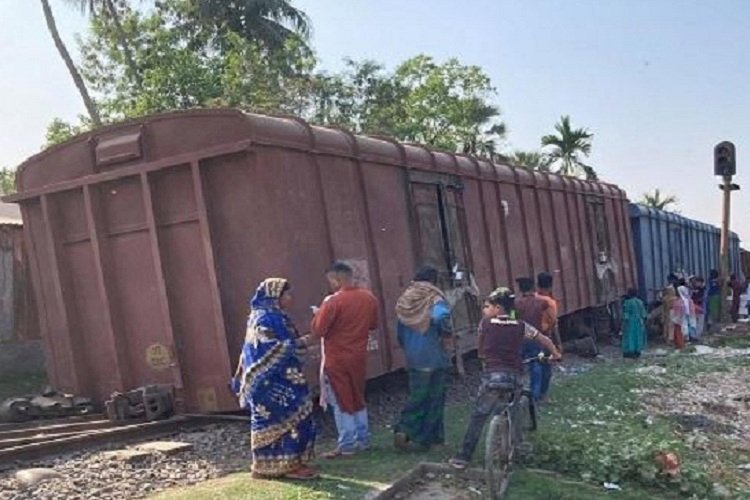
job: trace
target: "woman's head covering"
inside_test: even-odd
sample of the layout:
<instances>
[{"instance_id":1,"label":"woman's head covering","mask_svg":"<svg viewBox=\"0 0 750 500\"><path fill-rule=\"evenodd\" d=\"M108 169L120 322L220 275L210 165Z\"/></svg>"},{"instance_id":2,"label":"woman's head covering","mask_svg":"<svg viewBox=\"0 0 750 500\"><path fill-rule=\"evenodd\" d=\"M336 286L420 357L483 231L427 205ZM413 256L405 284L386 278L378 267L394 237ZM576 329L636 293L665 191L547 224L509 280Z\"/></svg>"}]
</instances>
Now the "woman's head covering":
<instances>
[{"instance_id":1,"label":"woman's head covering","mask_svg":"<svg viewBox=\"0 0 750 500\"><path fill-rule=\"evenodd\" d=\"M422 334L426 333L430 328L432 317L432 308L438 302L445 299L444 292L428 281L413 281L407 289L402 294L397 301L396 306L396 313L399 320L406 326Z\"/></svg>"},{"instance_id":2,"label":"woman's head covering","mask_svg":"<svg viewBox=\"0 0 750 500\"><path fill-rule=\"evenodd\" d=\"M251 311L248 320L245 341L257 346L258 342L267 337L263 331L277 332L282 330L287 331L287 315L279 308L279 299L290 287L288 280L281 278L268 278L259 284L250 302Z\"/></svg>"},{"instance_id":3,"label":"woman's head covering","mask_svg":"<svg viewBox=\"0 0 750 500\"><path fill-rule=\"evenodd\" d=\"M277 308L279 299L285 291L289 290L290 285L287 279L283 278L267 278L259 284L253 297L250 302L251 309Z\"/></svg>"},{"instance_id":4,"label":"woman's head covering","mask_svg":"<svg viewBox=\"0 0 750 500\"><path fill-rule=\"evenodd\" d=\"M680 300L678 302L679 306L681 309L681 313L686 315L690 314L691 298L690 289L686 286L682 285L677 288L678 295Z\"/></svg>"}]
</instances>

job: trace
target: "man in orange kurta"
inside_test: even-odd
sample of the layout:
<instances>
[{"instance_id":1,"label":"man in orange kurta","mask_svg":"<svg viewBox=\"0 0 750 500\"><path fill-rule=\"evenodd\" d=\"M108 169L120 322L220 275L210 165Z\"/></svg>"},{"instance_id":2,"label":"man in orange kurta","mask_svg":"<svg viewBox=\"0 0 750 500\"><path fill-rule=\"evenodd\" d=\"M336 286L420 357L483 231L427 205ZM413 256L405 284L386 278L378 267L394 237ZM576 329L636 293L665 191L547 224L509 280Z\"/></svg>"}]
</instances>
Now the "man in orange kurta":
<instances>
[{"instance_id":1,"label":"man in orange kurta","mask_svg":"<svg viewBox=\"0 0 750 500\"><path fill-rule=\"evenodd\" d=\"M369 332L377 328L378 316L378 301L369 290L354 285L352 267L340 262L334 264L326 274L330 286L334 293L325 299L313 319L311 329L313 335L322 339L322 351L321 404L332 406L339 436L337 449L324 455L328 459L352 454L369 447L368 419L365 401L365 386L367 366L367 348Z\"/></svg>"},{"instance_id":2,"label":"man in orange kurta","mask_svg":"<svg viewBox=\"0 0 750 500\"><path fill-rule=\"evenodd\" d=\"M562 343L557 329L558 315L558 303L554 297L552 289L553 285L553 275L547 272L542 272L537 275L537 291L536 295L547 303L547 308L542 312L541 327L541 332L546 336L553 340L557 347L562 353ZM542 366L541 374L542 378L540 387L541 391L540 397L542 401L546 401L552 374L551 366L547 363Z\"/></svg>"}]
</instances>

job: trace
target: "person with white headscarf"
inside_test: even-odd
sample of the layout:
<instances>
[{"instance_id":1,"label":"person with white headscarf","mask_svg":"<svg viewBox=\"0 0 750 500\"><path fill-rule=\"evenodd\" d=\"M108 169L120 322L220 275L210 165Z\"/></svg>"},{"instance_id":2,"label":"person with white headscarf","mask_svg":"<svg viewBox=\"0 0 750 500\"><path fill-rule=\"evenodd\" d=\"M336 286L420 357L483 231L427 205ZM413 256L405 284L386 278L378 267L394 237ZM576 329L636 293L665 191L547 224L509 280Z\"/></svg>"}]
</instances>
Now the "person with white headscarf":
<instances>
[{"instance_id":1,"label":"person with white headscarf","mask_svg":"<svg viewBox=\"0 0 750 500\"><path fill-rule=\"evenodd\" d=\"M685 345L685 340L688 336L691 328L695 329L696 324L695 311L695 307L691 299L690 289L682 281L677 288L677 293L678 297L673 302L670 318L674 327L673 340L674 344L677 349L682 349Z\"/></svg>"}]
</instances>

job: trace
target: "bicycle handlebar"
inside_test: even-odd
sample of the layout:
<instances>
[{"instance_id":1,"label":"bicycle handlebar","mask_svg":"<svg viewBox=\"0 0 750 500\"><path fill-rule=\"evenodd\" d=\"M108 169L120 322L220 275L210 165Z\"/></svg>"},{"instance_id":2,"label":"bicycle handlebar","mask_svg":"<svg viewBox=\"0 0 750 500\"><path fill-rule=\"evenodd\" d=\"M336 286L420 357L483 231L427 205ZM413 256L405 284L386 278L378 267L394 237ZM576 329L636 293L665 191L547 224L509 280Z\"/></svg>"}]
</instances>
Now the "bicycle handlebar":
<instances>
[{"instance_id":1,"label":"bicycle handlebar","mask_svg":"<svg viewBox=\"0 0 750 500\"><path fill-rule=\"evenodd\" d=\"M562 359L552 359L550 355L546 355L543 353L538 354L540 355L529 358L523 360L523 364L528 364L532 362L560 362Z\"/></svg>"}]
</instances>

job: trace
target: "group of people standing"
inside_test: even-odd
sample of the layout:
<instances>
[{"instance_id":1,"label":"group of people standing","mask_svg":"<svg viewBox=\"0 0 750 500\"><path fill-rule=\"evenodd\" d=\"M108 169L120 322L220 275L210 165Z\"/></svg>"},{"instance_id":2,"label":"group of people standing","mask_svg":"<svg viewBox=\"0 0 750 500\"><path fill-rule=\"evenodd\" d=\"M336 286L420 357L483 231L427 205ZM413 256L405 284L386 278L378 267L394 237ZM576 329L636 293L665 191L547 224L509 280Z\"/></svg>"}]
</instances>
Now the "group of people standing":
<instances>
[{"instance_id":1,"label":"group of people standing","mask_svg":"<svg viewBox=\"0 0 750 500\"><path fill-rule=\"evenodd\" d=\"M285 278L269 278L260 283L251 301L246 336L236 374L232 380L232 389L238 397L241 407L249 412L251 419L252 472L254 477L265 478L315 479L319 473L309 463L313 456L316 431L313 419L313 401L303 369L303 361L309 346L316 342L321 342L320 403L323 408L331 406L338 433L337 447L322 456L332 459L351 455L369 448L370 442L365 395L368 337L378 324L378 303L371 291L354 285L353 270L347 263L337 262L328 269L326 276L331 293L314 312L309 334L301 336L288 315L292 300L292 285Z\"/></svg>"},{"instance_id":2,"label":"group of people standing","mask_svg":"<svg viewBox=\"0 0 750 500\"><path fill-rule=\"evenodd\" d=\"M721 322L721 283L718 270L711 270L707 282L703 277L693 276L686 278L673 273L668 276L668 282L661 293L661 314L662 334L664 341L678 349L683 349L688 342L699 342L703 335L712 325ZM624 357L638 358L646 345L646 308L636 289L630 289L623 301L622 349ZM740 296L747 290L750 278L743 284L733 273L730 278L731 301L730 314L733 323L739 320Z\"/></svg>"},{"instance_id":3,"label":"group of people standing","mask_svg":"<svg viewBox=\"0 0 750 500\"><path fill-rule=\"evenodd\" d=\"M309 334L301 335L287 314L292 303L292 284L284 278L269 278L260 283L251 299L245 340L232 387L242 407L249 412L251 419L252 470L254 477L268 478L315 479L319 474L311 464L316 434L313 418L313 400L302 368L307 350L315 342L321 343L320 405L332 409L338 435L337 446L322 457L336 459L367 450L370 445L365 389L369 332L378 327L378 302L370 291L355 285L352 268L346 263L336 262L328 269L326 276L331 292L314 311ZM451 308L445 293L438 286L439 272L426 265L418 271L395 305L398 341L405 354L409 383L409 398L394 428L394 444L399 450L418 451L445 444L444 409L454 343ZM458 468L464 467L470 458L491 409L488 400L488 382L498 377L519 388L524 358L535 358L530 364L531 387L536 400L545 401L552 370L538 355L544 353L555 359L562 357L558 348L550 339L557 325L557 304L552 294L552 275L540 273L535 291L533 278L518 279L521 296L517 299L509 288L500 287L487 297L483 309L483 319L479 327L478 352L485 368L477 404L461 449L451 463Z\"/></svg>"}]
</instances>

